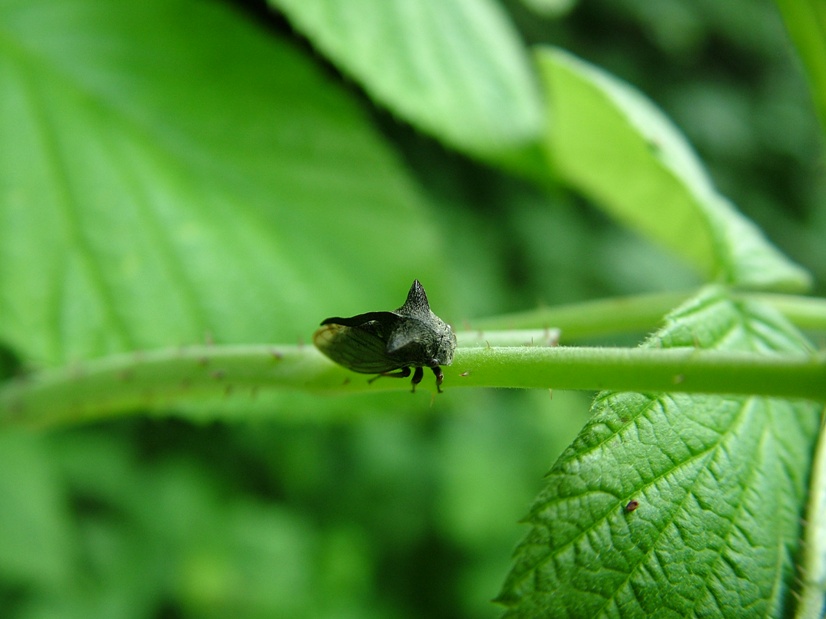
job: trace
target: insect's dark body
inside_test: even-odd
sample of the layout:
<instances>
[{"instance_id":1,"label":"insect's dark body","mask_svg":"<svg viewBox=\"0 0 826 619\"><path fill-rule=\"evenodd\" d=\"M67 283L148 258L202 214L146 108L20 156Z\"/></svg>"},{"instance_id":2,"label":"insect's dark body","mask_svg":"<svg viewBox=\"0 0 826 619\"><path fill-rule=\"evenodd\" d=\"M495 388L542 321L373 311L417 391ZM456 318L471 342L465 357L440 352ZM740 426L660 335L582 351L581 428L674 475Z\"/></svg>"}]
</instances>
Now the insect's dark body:
<instances>
[{"instance_id":1,"label":"insect's dark body","mask_svg":"<svg viewBox=\"0 0 826 619\"><path fill-rule=\"evenodd\" d=\"M436 377L437 389L440 393L443 376L440 365L451 365L456 344L456 337L451 328L431 311L424 288L415 279L403 306L394 311L370 312L347 318L334 317L324 320L314 335L314 342L320 351L334 361L354 371L367 374L378 374L371 381L381 376L408 377L414 367L412 381L413 389L423 379L423 367L430 367Z\"/></svg>"}]
</instances>

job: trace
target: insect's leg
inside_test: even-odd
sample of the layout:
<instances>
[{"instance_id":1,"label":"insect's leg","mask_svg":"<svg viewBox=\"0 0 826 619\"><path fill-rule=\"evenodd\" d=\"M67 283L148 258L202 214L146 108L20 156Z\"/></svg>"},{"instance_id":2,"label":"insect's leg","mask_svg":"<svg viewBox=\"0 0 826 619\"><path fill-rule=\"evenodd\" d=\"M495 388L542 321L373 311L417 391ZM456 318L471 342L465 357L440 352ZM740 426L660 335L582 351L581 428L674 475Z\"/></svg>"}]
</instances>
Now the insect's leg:
<instances>
[{"instance_id":1,"label":"insect's leg","mask_svg":"<svg viewBox=\"0 0 826 619\"><path fill-rule=\"evenodd\" d=\"M372 383L379 378L385 376L383 377L405 378L411 375L411 371L409 367L405 367L395 372L389 372L381 373L375 376L368 380L368 383Z\"/></svg>"},{"instance_id":2,"label":"insect's leg","mask_svg":"<svg viewBox=\"0 0 826 619\"><path fill-rule=\"evenodd\" d=\"M443 381L444 376L439 366L433 366L431 368L436 378L437 392L442 393L441 385Z\"/></svg>"},{"instance_id":3,"label":"insect's leg","mask_svg":"<svg viewBox=\"0 0 826 619\"><path fill-rule=\"evenodd\" d=\"M411 380L412 388L411 392L415 394L416 385L420 383L423 377L423 367L419 366L415 368L413 376Z\"/></svg>"}]
</instances>

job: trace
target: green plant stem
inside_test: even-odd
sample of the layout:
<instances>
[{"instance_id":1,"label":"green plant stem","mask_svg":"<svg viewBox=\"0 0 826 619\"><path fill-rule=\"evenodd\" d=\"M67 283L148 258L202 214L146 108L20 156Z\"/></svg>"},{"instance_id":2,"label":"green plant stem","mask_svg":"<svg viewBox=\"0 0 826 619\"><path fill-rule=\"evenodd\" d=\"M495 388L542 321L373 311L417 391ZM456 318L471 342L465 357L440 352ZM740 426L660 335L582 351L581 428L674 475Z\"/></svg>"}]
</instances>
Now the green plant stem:
<instances>
[{"instance_id":1,"label":"green plant stem","mask_svg":"<svg viewBox=\"0 0 826 619\"><path fill-rule=\"evenodd\" d=\"M663 317L676 307L693 296L697 292L645 294L583 302L469 321L471 327L483 329L521 329L543 327L554 327L560 329L565 342L611 334L631 332L650 332L661 324ZM738 298L764 303L774 308L801 329L826 332L826 299L766 293L741 293Z\"/></svg>"},{"instance_id":2,"label":"green plant stem","mask_svg":"<svg viewBox=\"0 0 826 619\"><path fill-rule=\"evenodd\" d=\"M777 310L798 327L805 330L820 332L826 332L826 299L799 296L795 295L769 294L752 294L740 295L745 299L767 304Z\"/></svg>"},{"instance_id":3,"label":"green plant stem","mask_svg":"<svg viewBox=\"0 0 826 619\"><path fill-rule=\"evenodd\" d=\"M369 384L368 376L352 373L332 363L310 346L200 346L109 357L66 368L40 372L0 385L0 423L43 425L105 417L145 408L159 408L205 395L252 394L272 388L318 392L356 393L409 389L409 382L386 378ZM445 390L464 387L536 388L594 390L606 389L651 392L681 392L761 395L826 401L826 359L824 355L777 356L685 349L648 349L510 346L458 348L452 367L445 368ZM430 387L425 380L419 389Z\"/></svg>"},{"instance_id":4,"label":"green plant stem","mask_svg":"<svg viewBox=\"0 0 826 619\"><path fill-rule=\"evenodd\" d=\"M689 348L667 349L569 347L550 348L523 348L467 349L457 353L453 371L469 374L463 379L474 386L595 390L609 389L622 391L739 394L811 399L826 401L826 355L765 355L705 350Z\"/></svg>"},{"instance_id":5,"label":"green plant stem","mask_svg":"<svg viewBox=\"0 0 826 619\"><path fill-rule=\"evenodd\" d=\"M619 298L604 299L538 309L529 311L478 319L470 321L470 327L484 329L521 329L541 327L552 327L560 329L563 337L566 341L615 333L650 331L661 323L663 316L696 293L692 292L643 294Z\"/></svg>"}]
</instances>

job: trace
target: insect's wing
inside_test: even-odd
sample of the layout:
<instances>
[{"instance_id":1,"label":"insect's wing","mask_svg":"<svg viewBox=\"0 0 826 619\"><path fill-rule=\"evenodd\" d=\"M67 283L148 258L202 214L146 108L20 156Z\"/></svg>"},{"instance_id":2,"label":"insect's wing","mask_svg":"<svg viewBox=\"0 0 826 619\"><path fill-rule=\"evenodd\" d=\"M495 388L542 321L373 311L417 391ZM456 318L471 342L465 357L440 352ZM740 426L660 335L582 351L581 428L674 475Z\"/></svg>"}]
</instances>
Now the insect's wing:
<instances>
[{"instance_id":1,"label":"insect's wing","mask_svg":"<svg viewBox=\"0 0 826 619\"><path fill-rule=\"evenodd\" d=\"M389 332L399 319L398 315L393 312L370 312L347 318L335 317L325 319L320 325L336 324L351 327L364 327L373 332L377 332L380 337L382 336L381 330ZM375 327L372 325L368 326L367 323L376 323Z\"/></svg>"},{"instance_id":2,"label":"insect's wing","mask_svg":"<svg viewBox=\"0 0 826 619\"><path fill-rule=\"evenodd\" d=\"M376 312L346 319L333 318L325 320L313 336L314 343L318 349L332 360L356 372L371 374L377 374L401 368L398 362L388 356L386 349L388 335L398 320L398 316L390 312ZM373 318L364 322L363 317Z\"/></svg>"}]
</instances>

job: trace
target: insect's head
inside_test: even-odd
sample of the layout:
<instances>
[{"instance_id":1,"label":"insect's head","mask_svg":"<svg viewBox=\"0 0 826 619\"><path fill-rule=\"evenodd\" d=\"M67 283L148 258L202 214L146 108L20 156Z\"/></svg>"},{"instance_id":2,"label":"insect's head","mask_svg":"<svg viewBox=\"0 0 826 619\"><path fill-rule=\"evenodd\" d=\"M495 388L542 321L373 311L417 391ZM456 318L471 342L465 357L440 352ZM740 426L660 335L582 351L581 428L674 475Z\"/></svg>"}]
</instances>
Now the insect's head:
<instances>
[{"instance_id":1,"label":"insect's head","mask_svg":"<svg viewBox=\"0 0 826 619\"><path fill-rule=\"evenodd\" d=\"M434 332L437 336L434 354L434 361L436 361L436 365L449 365L452 363L457 341L456 336L450 326L434 315L433 314L434 322L433 320Z\"/></svg>"}]
</instances>

